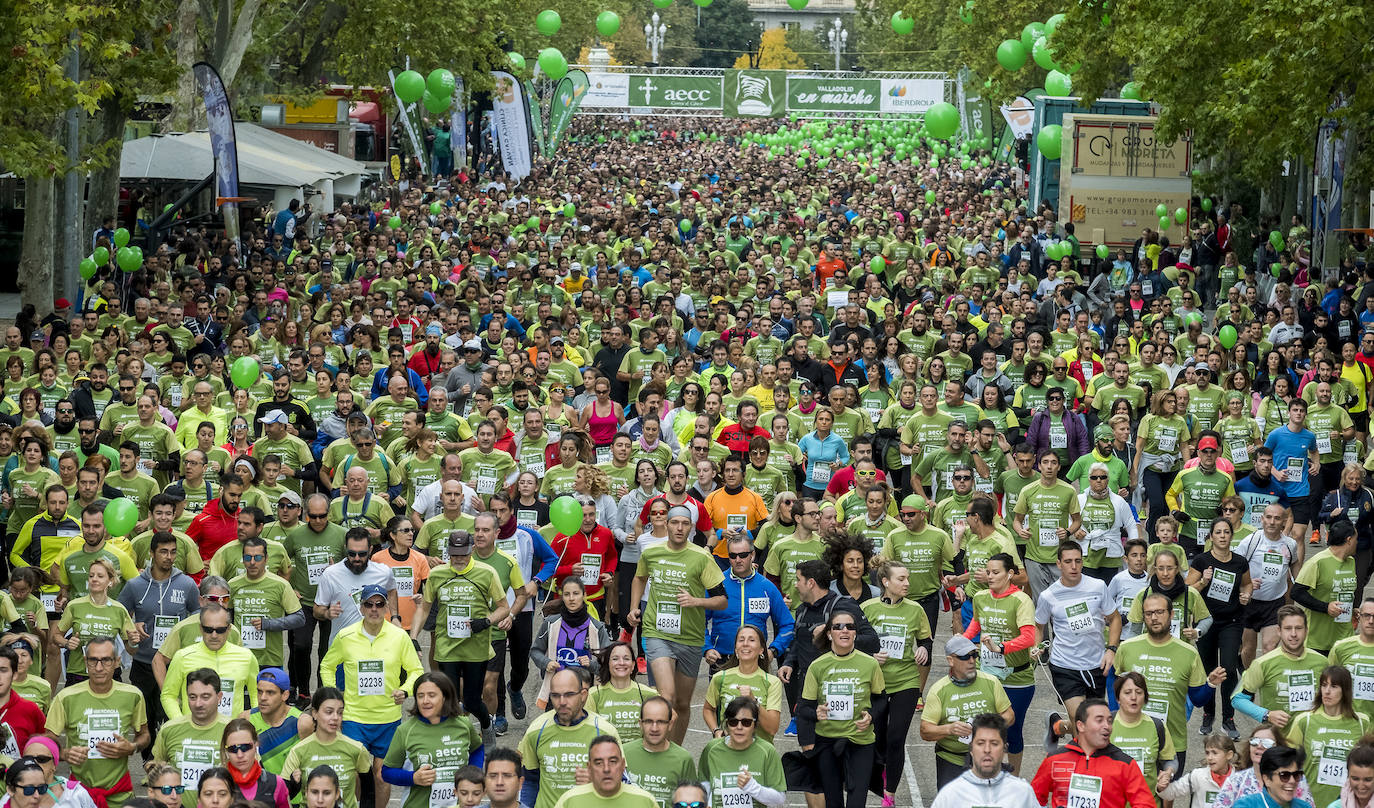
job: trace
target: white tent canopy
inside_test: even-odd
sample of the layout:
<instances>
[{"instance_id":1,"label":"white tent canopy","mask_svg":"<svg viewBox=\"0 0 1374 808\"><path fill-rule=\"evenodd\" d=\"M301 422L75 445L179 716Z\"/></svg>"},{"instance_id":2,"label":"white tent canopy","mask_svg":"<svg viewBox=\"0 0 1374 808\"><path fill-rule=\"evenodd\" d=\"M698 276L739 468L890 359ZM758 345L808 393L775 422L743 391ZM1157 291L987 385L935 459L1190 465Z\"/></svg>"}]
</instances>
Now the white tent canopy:
<instances>
[{"instance_id":1,"label":"white tent canopy","mask_svg":"<svg viewBox=\"0 0 1374 808\"><path fill-rule=\"evenodd\" d=\"M271 188L276 209L284 208L292 198L304 198L303 188L315 189L309 195L317 210L334 210L341 198L355 198L359 193L363 176L371 173L366 165L251 123L239 122L235 123L240 187ZM182 134L153 135L128 141L123 146L120 173L122 179L155 179L196 182L210 174L214 167L210 136L206 130Z\"/></svg>"}]
</instances>

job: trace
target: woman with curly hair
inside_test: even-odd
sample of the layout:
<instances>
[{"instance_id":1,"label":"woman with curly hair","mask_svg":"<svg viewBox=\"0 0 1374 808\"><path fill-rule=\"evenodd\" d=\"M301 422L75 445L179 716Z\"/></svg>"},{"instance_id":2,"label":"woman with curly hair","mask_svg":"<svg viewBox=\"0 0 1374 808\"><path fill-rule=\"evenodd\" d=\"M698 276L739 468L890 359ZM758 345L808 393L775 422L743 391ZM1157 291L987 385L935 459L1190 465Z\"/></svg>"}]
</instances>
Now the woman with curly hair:
<instances>
[{"instance_id":1,"label":"woman with curly hair","mask_svg":"<svg viewBox=\"0 0 1374 808\"><path fill-rule=\"evenodd\" d=\"M880 596L880 589L867 581L866 576L874 552L871 540L859 532L837 533L827 540L822 559L830 570L833 577L830 589L840 595L846 595L860 603Z\"/></svg>"}]
</instances>

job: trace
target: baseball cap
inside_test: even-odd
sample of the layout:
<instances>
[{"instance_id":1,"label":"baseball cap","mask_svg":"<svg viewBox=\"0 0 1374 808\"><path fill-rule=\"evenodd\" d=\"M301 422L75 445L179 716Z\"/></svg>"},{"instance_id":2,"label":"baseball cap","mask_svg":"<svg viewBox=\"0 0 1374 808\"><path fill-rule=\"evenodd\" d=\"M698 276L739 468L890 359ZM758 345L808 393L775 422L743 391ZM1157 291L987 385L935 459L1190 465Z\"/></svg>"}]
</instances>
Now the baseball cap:
<instances>
[{"instance_id":1,"label":"baseball cap","mask_svg":"<svg viewBox=\"0 0 1374 808\"><path fill-rule=\"evenodd\" d=\"M380 597L385 600L387 597L387 591L385 587L379 584L369 584L362 586L360 596L359 603L364 603L374 597Z\"/></svg>"},{"instance_id":2,"label":"baseball cap","mask_svg":"<svg viewBox=\"0 0 1374 808\"><path fill-rule=\"evenodd\" d=\"M565 344L564 339L560 336L555 336L550 339L550 345L556 344L561 345Z\"/></svg>"},{"instance_id":3,"label":"baseball cap","mask_svg":"<svg viewBox=\"0 0 1374 808\"><path fill-rule=\"evenodd\" d=\"M54 301L54 309L59 310L70 308L71 304L66 298L59 298Z\"/></svg>"},{"instance_id":4,"label":"baseball cap","mask_svg":"<svg viewBox=\"0 0 1374 808\"><path fill-rule=\"evenodd\" d=\"M977 651L977 647L972 641L960 634L955 634L949 638L945 644L945 649L946 655L960 657L964 657Z\"/></svg>"},{"instance_id":5,"label":"baseball cap","mask_svg":"<svg viewBox=\"0 0 1374 808\"><path fill-rule=\"evenodd\" d=\"M1094 438L1098 441L1109 441L1113 439L1113 433L1111 427L1105 424L1099 424L1094 431Z\"/></svg>"},{"instance_id":6,"label":"baseball cap","mask_svg":"<svg viewBox=\"0 0 1374 808\"><path fill-rule=\"evenodd\" d=\"M1219 450L1219 444L1216 438L1211 436L1205 436L1200 439L1198 443L1198 450L1209 449Z\"/></svg>"},{"instance_id":7,"label":"baseball cap","mask_svg":"<svg viewBox=\"0 0 1374 808\"><path fill-rule=\"evenodd\" d=\"M471 534L468 531L459 529L450 532L447 544L450 554L457 552L464 555L470 554L473 546Z\"/></svg>"},{"instance_id":8,"label":"baseball cap","mask_svg":"<svg viewBox=\"0 0 1374 808\"><path fill-rule=\"evenodd\" d=\"M272 424L276 423L285 424L289 422L287 417L283 410L279 409L274 409L258 420L263 424Z\"/></svg>"},{"instance_id":9,"label":"baseball cap","mask_svg":"<svg viewBox=\"0 0 1374 808\"><path fill-rule=\"evenodd\" d=\"M464 342L462 346L464 350L469 350L482 351L482 341L478 338L474 337Z\"/></svg>"},{"instance_id":10,"label":"baseball cap","mask_svg":"<svg viewBox=\"0 0 1374 808\"><path fill-rule=\"evenodd\" d=\"M281 691L290 691L291 687L291 683L288 673L283 669L279 667L270 667L260 670L256 681L260 682L267 681L278 687Z\"/></svg>"},{"instance_id":11,"label":"baseball cap","mask_svg":"<svg viewBox=\"0 0 1374 808\"><path fill-rule=\"evenodd\" d=\"M299 494L290 490L285 490L278 498L279 505L283 500L299 507L302 506L302 501Z\"/></svg>"},{"instance_id":12,"label":"baseball cap","mask_svg":"<svg viewBox=\"0 0 1374 808\"><path fill-rule=\"evenodd\" d=\"M919 494L910 494L903 499L901 503L901 508L909 508L919 510L926 510L928 506L928 502L925 497Z\"/></svg>"},{"instance_id":13,"label":"baseball cap","mask_svg":"<svg viewBox=\"0 0 1374 808\"><path fill-rule=\"evenodd\" d=\"M433 324L428 325L425 332L427 336L442 336L442 328L437 324Z\"/></svg>"}]
</instances>

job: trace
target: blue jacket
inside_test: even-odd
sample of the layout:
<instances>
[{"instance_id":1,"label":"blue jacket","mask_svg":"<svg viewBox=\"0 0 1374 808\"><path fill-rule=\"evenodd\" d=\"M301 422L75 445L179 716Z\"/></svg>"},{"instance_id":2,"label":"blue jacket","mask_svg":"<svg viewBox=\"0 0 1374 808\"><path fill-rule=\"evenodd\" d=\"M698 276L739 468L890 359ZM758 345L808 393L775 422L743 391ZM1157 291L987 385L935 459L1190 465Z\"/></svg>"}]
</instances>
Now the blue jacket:
<instances>
[{"instance_id":1,"label":"blue jacket","mask_svg":"<svg viewBox=\"0 0 1374 808\"><path fill-rule=\"evenodd\" d=\"M743 582L732 574L727 575L724 585L729 602L725 610L708 610L706 614L707 632L703 652L713 649L723 656L733 655L736 634L740 626L746 622L760 628L768 638L768 623L771 617L775 630L768 646L774 650L775 658L780 659L790 646L794 631L794 618L777 586L757 571Z\"/></svg>"}]
</instances>

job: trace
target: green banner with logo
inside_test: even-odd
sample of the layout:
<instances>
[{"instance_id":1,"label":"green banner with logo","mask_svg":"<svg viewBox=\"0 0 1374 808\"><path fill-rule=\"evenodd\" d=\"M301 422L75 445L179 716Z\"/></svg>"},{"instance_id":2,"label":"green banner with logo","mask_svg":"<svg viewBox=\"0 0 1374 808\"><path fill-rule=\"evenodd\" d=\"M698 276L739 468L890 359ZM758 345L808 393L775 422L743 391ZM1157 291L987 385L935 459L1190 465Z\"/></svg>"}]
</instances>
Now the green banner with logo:
<instances>
[{"instance_id":1,"label":"green banner with logo","mask_svg":"<svg viewBox=\"0 0 1374 808\"><path fill-rule=\"evenodd\" d=\"M547 159L551 155L544 136L542 112L542 106L539 95L532 81L528 80L524 82L534 138L541 154Z\"/></svg>"},{"instance_id":2,"label":"green banner with logo","mask_svg":"<svg viewBox=\"0 0 1374 808\"><path fill-rule=\"evenodd\" d=\"M787 110L799 112L880 112L881 81L875 79L789 77L787 84Z\"/></svg>"},{"instance_id":3,"label":"green banner with logo","mask_svg":"<svg viewBox=\"0 0 1374 808\"><path fill-rule=\"evenodd\" d=\"M782 117L785 113L787 72L782 70L732 70L725 70L723 78L724 90L724 115L728 117Z\"/></svg>"},{"instance_id":4,"label":"green banner with logo","mask_svg":"<svg viewBox=\"0 0 1374 808\"><path fill-rule=\"evenodd\" d=\"M632 75L630 79L628 89L628 106L633 107L656 107L680 109L721 109L723 105L722 79L718 77L648 75Z\"/></svg>"},{"instance_id":5,"label":"green banner with logo","mask_svg":"<svg viewBox=\"0 0 1374 808\"><path fill-rule=\"evenodd\" d=\"M588 74L579 69L573 69L555 87L551 104L548 139L548 147L550 152L556 151L559 143L569 124L573 115L581 105L589 86Z\"/></svg>"}]
</instances>

